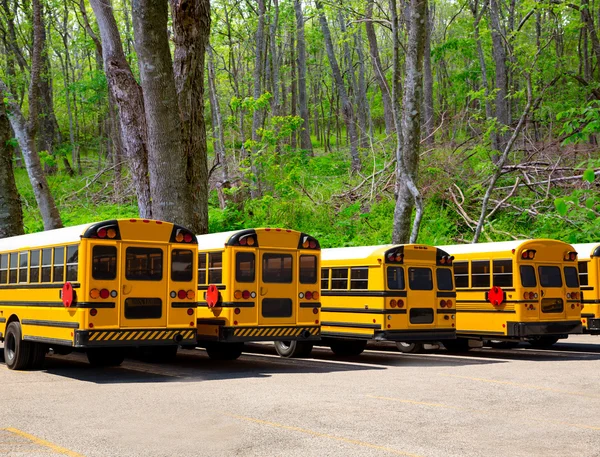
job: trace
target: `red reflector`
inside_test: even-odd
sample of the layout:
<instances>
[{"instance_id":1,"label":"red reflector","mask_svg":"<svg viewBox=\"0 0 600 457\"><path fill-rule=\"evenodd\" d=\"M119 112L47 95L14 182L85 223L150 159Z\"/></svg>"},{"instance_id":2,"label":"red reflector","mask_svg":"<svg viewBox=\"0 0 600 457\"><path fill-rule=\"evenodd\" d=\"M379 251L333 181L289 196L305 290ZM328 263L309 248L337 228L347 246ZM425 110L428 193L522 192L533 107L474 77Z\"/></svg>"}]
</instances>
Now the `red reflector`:
<instances>
[{"instance_id":1,"label":"red reflector","mask_svg":"<svg viewBox=\"0 0 600 457\"><path fill-rule=\"evenodd\" d=\"M138 221L135 219L130 219L130 222L134 223Z\"/></svg>"},{"instance_id":2,"label":"red reflector","mask_svg":"<svg viewBox=\"0 0 600 457\"><path fill-rule=\"evenodd\" d=\"M144 218L143 223L148 223L151 221L146 219L145 219Z\"/></svg>"},{"instance_id":3,"label":"red reflector","mask_svg":"<svg viewBox=\"0 0 600 457\"><path fill-rule=\"evenodd\" d=\"M94 324L93 323L89 323L89 328L94 328Z\"/></svg>"},{"instance_id":4,"label":"red reflector","mask_svg":"<svg viewBox=\"0 0 600 457\"><path fill-rule=\"evenodd\" d=\"M318 314L319 311L318 308L313 308L313 314Z\"/></svg>"},{"instance_id":5,"label":"red reflector","mask_svg":"<svg viewBox=\"0 0 600 457\"><path fill-rule=\"evenodd\" d=\"M238 315L239 315L241 311L240 308L235 308L234 311L235 314Z\"/></svg>"},{"instance_id":6,"label":"red reflector","mask_svg":"<svg viewBox=\"0 0 600 457\"><path fill-rule=\"evenodd\" d=\"M192 315L194 314L194 310L191 308L190 307L187 311L187 314L191 316Z\"/></svg>"},{"instance_id":7,"label":"red reflector","mask_svg":"<svg viewBox=\"0 0 600 457\"><path fill-rule=\"evenodd\" d=\"M100 296L103 300L104 299L108 298L110 294L108 290L106 289L101 289L100 292Z\"/></svg>"},{"instance_id":8,"label":"red reflector","mask_svg":"<svg viewBox=\"0 0 600 457\"><path fill-rule=\"evenodd\" d=\"M190 233L186 233L184 236L184 240L187 244L188 243L192 241L192 235Z\"/></svg>"},{"instance_id":9,"label":"red reflector","mask_svg":"<svg viewBox=\"0 0 600 457\"><path fill-rule=\"evenodd\" d=\"M90 315L92 316L96 316L97 314L97 309L93 308L90 311Z\"/></svg>"},{"instance_id":10,"label":"red reflector","mask_svg":"<svg viewBox=\"0 0 600 457\"><path fill-rule=\"evenodd\" d=\"M187 298L187 292L183 290L179 290L178 293L178 298L182 300L186 298Z\"/></svg>"},{"instance_id":11,"label":"red reflector","mask_svg":"<svg viewBox=\"0 0 600 457\"><path fill-rule=\"evenodd\" d=\"M242 293L242 297L243 299L247 299L250 298L250 292L246 290L245 289Z\"/></svg>"}]
</instances>

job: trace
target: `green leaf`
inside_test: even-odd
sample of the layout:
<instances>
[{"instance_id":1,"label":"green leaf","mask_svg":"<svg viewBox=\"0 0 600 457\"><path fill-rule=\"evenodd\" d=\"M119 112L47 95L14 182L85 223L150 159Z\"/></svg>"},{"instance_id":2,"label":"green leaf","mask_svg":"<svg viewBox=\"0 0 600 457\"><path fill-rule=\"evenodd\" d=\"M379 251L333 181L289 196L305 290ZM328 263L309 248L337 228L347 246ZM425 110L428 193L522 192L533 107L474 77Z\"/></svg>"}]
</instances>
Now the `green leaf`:
<instances>
[{"instance_id":1,"label":"green leaf","mask_svg":"<svg viewBox=\"0 0 600 457\"><path fill-rule=\"evenodd\" d=\"M586 199L586 203L585 204L588 209L593 209L594 205L595 205L596 201L595 199L590 197L591 198Z\"/></svg>"},{"instance_id":2,"label":"green leaf","mask_svg":"<svg viewBox=\"0 0 600 457\"><path fill-rule=\"evenodd\" d=\"M587 169L583 174L583 180L590 183L593 183L595 179L595 173L593 169Z\"/></svg>"},{"instance_id":3,"label":"green leaf","mask_svg":"<svg viewBox=\"0 0 600 457\"><path fill-rule=\"evenodd\" d=\"M565 216L568 212L568 208L563 198L556 198L554 202L557 211L561 216Z\"/></svg>"}]
</instances>

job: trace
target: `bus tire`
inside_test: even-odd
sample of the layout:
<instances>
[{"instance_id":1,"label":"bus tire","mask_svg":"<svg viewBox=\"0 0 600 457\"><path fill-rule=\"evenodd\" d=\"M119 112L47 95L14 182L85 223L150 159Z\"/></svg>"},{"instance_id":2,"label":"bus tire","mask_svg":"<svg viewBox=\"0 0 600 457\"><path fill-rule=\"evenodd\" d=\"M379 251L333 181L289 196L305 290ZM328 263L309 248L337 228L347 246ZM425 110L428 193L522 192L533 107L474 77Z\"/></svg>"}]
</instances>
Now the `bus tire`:
<instances>
[{"instance_id":1,"label":"bus tire","mask_svg":"<svg viewBox=\"0 0 600 457\"><path fill-rule=\"evenodd\" d=\"M275 349L279 356L286 358L301 358L310 356L313 348L313 343L304 341L275 341L274 343Z\"/></svg>"},{"instance_id":2,"label":"bus tire","mask_svg":"<svg viewBox=\"0 0 600 457\"><path fill-rule=\"evenodd\" d=\"M47 354L47 349L46 345L39 343L31 343L31 347L29 359L28 364L29 369L37 370L42 368L45 360L46 352Z\"/></svg>"},{"instance_id":3,"label":"bus tire","mask_svg":"<svg viewBox=\"0 0 600 457\"><path fill-rule=\"evenodd\" d=\"M29 364L31 349L31 343L23 340L21 326L18 321L13 321L7 326L4 344L4 356L7 367L12 370L23 370L27 368Z\"/></svg>"},{"instance_id":4,"label":"bus tire","mask_svg":"<svg viewBox=\"0 0 600 457\"><path fill-rule=\"evenodd\" d=\"M507 341L491 340L487 340L483 342L487 346L489 346L496 349L513 349L519 346L519 342L515 341Z\"/></svg>"},{"instance_id":5,"label":"bus tire","mask_svg":"<svg viewBox=\"0 0 600 457\"><path fill-rule=\"evenodd\" d=\"M357 356L361 354L365 350L367 342L366 340L345 340L343 341L332 341L329 346L336 356Z\"/></svg>"},{"instance_id":6,"label":"bus tire","mask_svg":"<svg viewBox=\"0 0 600 457\"><path fill-rule=\"evenodd\" d=\"M114 348L91 348L87 350L87 357L89 362L92 366L99 367L118 366L122 364L125 358L124 350L120 349Z\"/></svg>"},{"instance_id":7,"label":"bus tire","mask_svg":"<svg viewBox=\"0 0 600 457\"><path fill-rule=\"evenodd\" d=\"M205 348L208 355L212 360L229 361L238 359L241 355L244 347L244 343L212 343L206 345Z\"/></svg>"},{"instance_id":8,"label":"bus tire","mask_svg":"<svg viewBox=\"0 0 600 457\"><path fill-rule=\"evenodd\" d=\"M540 349L544 349L552 347L556 343L557 343L560 338L552 336L537 336L528 342L532 347Z\"/></svg>"},{"instance_id":9,"label":"bus tire","mask_svg":"<svg viewBox=\"0 0 600 457\"><path fill-rule=\"evenodd\" d=\"M396 345L399 351L403 353L411 353L416 354L425 352L424 351L424 345L421 343L416 342L414 343L400 342L396 342Z\"/></svg>"},{"instance_id":10,"label":"bus tire","mask_svg":"<svg viewBox=\"0 0 600 457\"><path fill-rule=\"evenodd\" d=\"M454 340L448 340L443 342L444 347L450 352L457 353L467 352L470 350L469 341L468 339L459 338Z\"/></svg>"}]
</instances>

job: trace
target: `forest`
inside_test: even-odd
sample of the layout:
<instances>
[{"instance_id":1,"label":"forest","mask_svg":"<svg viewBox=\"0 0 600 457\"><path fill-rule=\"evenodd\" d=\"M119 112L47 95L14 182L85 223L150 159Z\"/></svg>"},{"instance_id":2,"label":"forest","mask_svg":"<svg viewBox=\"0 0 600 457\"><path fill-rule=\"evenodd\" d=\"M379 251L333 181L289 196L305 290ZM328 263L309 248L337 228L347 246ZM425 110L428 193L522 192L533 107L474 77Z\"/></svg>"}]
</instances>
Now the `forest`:
<instances>
[{"instance_id":1,"label":"forest","mask_svg":"<svg viewBox=\"0 0 600 457\"><path fill-rule=\"evenodd\" d=\"M319 238L323 247L409 242L439 244L548 237L575 243L600 240L600 37L600 2L592 0L227 0L0 0L0 237L106 219L138 217L171 220L201 233L260 226L294 228Z\"/></svg>"}]
</instances>

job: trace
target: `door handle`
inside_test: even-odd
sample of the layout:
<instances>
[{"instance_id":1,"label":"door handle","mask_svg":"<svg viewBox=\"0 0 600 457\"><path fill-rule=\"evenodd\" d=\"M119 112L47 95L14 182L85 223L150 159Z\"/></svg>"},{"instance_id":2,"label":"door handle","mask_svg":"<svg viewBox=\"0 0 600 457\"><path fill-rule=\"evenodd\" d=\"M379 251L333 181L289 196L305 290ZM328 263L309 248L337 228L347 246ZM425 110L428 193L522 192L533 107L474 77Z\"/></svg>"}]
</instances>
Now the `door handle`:
<instances>
[{"instance_id":1,"label":"door handle","mask_svg":"<svg viewBox=\"0 0 600 457\"><path fill-rule=\"evenodd\" d=\"M122 287L122 293L123 295L127 295L131 293L132 289L132 287L126 284L125 283Z\"/></svg>"},{"instance_id":2,"label":"door handle","mask_svg":"<svg viewBox=\"0 0 600 457\"><path fill-rule=\"evenodd\" d=\"M263 296L267 294L268 290L268 289L261 286L260 289L260 295Z\"/></svg>"},{"instance_id":3,"label":"door handle","mask_svg":"<svg viewBox=\"0 0 600 457\"><path fill-rule=\"evenodd\" d=\"M544 290L541 290L541 297L545 296L544 295Z\"/></svg>"}]
</instances>

